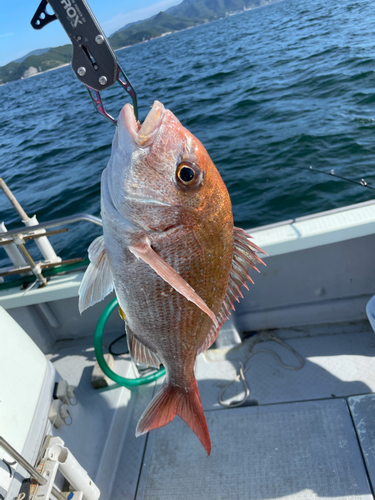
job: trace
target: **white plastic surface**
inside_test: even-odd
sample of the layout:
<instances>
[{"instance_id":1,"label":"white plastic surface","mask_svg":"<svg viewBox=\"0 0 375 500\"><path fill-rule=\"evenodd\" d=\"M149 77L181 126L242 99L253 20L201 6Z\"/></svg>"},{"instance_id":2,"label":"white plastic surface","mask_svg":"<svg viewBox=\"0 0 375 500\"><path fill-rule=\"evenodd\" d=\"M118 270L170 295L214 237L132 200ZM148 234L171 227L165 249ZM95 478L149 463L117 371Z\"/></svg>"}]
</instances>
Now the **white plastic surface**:
<instances>
[{"instance_id":1,"label":"white plastic surface","mask_svg":"<svg viewBox=\"0 0 375 500\"><path fill-rule=\"evenodd\" d=\"M369 235L375 233L375 203L373 204L361 204L349 206L342 210L327 212L306 218L298 219L294 222L277 225L278 226L261 228L250 231L255 243L259 246L271 256L297 251L338 242Z\"/></svg>"},{"instance_id":2,"label":"white plastic surface","mask_svg":"<svg viewBox=\"0 0 375 500\"><path fill-rule=\"evenodd\" d=\"M36 345L25 332L1 306L0 309L0 367L0 433L18 452L22 453L31 427L45 379L47 364L46 358ZM0 460L5 453L0 448Z\"/></svg>"},{"instance_id":3,"label":"white plastic surface","mask_svg":"<svg viewBox=\"0 0 375 500\"><path fill-rule=\"evenodd\" d=\"M84 500L98 500L100 496L100 490L89 476L87 472L80 464L73 455L69 449L64 446L64 442L59 436L51 439L49 447L46 452L47 458L58 462L60 471L67 480L74 490L83 492Z\"/></svg>"},{"instance_id":4,"label":"white plastic surface","mask_svg":"<svg viewBox=\"0 0 375 500\"><path fill-rule=\"evenodd\" d=\"M78 292L84 273L74 273L52 278L46 287L32 289L25 294L25 291L18 288L5 289L0 291L0 306L4 307L4 309L10 309L25 306L33 305L45 302L50 302L62 300L73 297L77 297L77 304L78 302Z\"/></svg>"},{"instance_id":5,"label":"white plastic surface","mask_svg":"<svg viewBox=\"0 0 375 500\"><path fill-rule=\"evenodd\" d=\"M10 260L11 260L15 267L18 267L27 266L27 263L15 244L11 243L3 246L4 250L7 254ZM0 232L5 232L8 230L7 229L4 223L0 223Z\"/></svg>"},{"instance_id":6,"label":"white plastic surface","mask_svg":"<svg viewBox=\"0 0 375 500\"><path fill-rule=\"evenodd\" d=\"M51 244L46 236L35 238L35 242L43 256L46 261L53 262L61 262L61 258L57 256ZM22 222L28 227L38 225L39 223L35 214L34 216ZM45 233L45 229L37 231L38 234Z\"/></svg>"}]
</instances>

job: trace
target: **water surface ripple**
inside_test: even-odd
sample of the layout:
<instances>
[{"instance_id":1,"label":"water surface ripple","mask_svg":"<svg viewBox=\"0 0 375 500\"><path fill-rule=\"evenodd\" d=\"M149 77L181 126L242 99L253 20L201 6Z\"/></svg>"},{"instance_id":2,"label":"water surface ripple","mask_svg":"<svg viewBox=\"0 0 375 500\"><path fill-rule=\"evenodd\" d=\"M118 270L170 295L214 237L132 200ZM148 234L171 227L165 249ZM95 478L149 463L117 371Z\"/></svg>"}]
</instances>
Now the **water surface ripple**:
<instances>
[{"instance_id":1,"label":"water surface ripple","mask_svg":"<svg viewBox=\"0 0 375 500\"><path fill-rule=\"evenodd\" d=\"M372 199L375 192L306 170L310 165L328 172L333 168L338 175L375 184L374 154L375 140L374 9L371 1L335 0L285 0L271 5L125 49L116 54L138 92L142 120L155 98L172 110L184 125L203 142L223 177L231 196L236 225L248 228ZM96 113L83 86L78 83L69 66L0 87L0 172L30 216L36 213L41 221L81 212L99 215L100 175L108 160L114 128ZM88 245L101 229L82 224L72 226L68 234L56 236L52 239L58 253L65 258L84 255ZM120 87L116 85L102 95L109 111L117 115L127 98ZM0 218L12 229L18 222L17 216L4 196L0 194Z\"/></svg>"}]
</instances>

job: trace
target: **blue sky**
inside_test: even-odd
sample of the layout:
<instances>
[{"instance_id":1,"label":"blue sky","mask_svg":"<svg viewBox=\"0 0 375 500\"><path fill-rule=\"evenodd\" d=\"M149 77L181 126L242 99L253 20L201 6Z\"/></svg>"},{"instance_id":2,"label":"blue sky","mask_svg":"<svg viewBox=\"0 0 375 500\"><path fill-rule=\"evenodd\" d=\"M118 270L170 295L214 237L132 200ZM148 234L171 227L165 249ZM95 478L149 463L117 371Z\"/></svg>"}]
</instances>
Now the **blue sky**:
<instances>
[{"instance_id":1,"label":"blue sky","mask_svg":"<svg viewBox=\"0 0 375 500\"><path fill-rule=\"evenodd\" d=\"M53 47L70 43L69 39L58 21L54 21L39 31L34 30L29 24L41 0L0 0L2 8L0 19L0 66L4 65L11 61L19 58L33 50L48 47ZM97 19L108 37L115 31L130 22L144 19L181 2L180 0L87 0Z\"/></svg>"}]
</instances>

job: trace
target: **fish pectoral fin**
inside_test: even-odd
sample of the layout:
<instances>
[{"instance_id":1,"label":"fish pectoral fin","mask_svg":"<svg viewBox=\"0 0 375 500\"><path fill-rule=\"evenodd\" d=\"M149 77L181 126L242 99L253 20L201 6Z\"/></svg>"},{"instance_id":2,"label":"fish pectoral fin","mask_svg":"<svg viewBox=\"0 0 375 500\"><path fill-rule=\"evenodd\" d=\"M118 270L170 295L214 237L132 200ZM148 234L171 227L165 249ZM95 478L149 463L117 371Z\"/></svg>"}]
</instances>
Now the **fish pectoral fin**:
<instances>
[{"instance_id":1,"label":"fish pectoral fin","mask_svg":"<svg viewBox=\"0 0 375 500\"><path fill-rule=\"evenodd\" d=\"M251 237L242 229L234 227L233 233L234 241L234 248L232 260L232 265L230 273L226 292L222 306L217 316L219 324L217 328L213 325L210 330L204 342L197 350L197 354L204 352L211 346L216 339L220 329L230 314L231 310L235 310L234 301L239 301L239 297L243 297L241 290L242 285L248 289L246 282L248 281L253 282L249 275L250 270L254 269L258 271L256 264L260 263L265 265L263 261L257 256L255 252L259 252L264 254L266 253L251 241Z\"/></svg>"},{"instance_id":2,"label":"fish pectoral fin","mask_svg":"<svg viewBox=\"0 0 375 500\"><path fill-rule=\"evenodd\" d=\"M79 290L79 310L81 314L84 310L105 298L113 289L113 282L109 262L104 244L104 236L100 236L93 241L89 247L88 251L90 262L82 280Z\"/></svg>"},{"instance_id":3,"label":"fish pectoral fin","mask_svg":"<svg viewBox=\"0 0 375 500\"><path fill-rule=\"evenodd\" d=\"M133 333L126 323L126 331L128 343L129 351L132 358L135 362L150 366L155 368L159 368L161 364L161 361L158 356L140 341Z\"/></svg>"},{"instance_id":4,"label":"fish pectoral fin","mask_svg":"<svg viewBox=\"0 0 375 500\"><path fill-rule=\"evenodd\" d=\"M128 247L131 252L138 258L142 259L146 263L163 279L188 300L192 302L210 317L216 327L218 326L218 322L214 313L212 312L204 301L194 290L174 269L157 254L147 242L142 242L142 243Z\"/></svg>"}]
</instances>

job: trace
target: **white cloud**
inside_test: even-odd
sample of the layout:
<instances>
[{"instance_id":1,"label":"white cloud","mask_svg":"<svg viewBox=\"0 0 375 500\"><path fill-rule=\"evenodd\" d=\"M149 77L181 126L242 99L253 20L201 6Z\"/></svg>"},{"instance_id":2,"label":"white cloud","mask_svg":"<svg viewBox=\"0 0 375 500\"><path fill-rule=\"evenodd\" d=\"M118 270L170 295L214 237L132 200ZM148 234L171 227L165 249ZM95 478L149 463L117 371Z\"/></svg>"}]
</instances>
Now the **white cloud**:
<instances>
[{"instance_id":1,"label":"white cloud","mask_svg":"<svg viewBox=\"0 0 375 500\"><path fill-rule=\"evenodd\" d=\"M161 11L163 11L172 6L177 4L181 2L178 0L160 0L160 1L145 8L136 10L126 13L120 13L108 20L102 23L102 27L107 36L109 36L127 24L133 22L145 19L157 14Z\"/></svg>"},{"instance_id":2,"label":"white cloud","mask_svg":"<svg viewBox=\"0 0 375 500\"><path fill-rule=\"evenodd\" d=\"M12 36L15 34L12 32L8 32L10 33L0 34L0 38L3 38Z\"/></svg>"}]
</instances>

